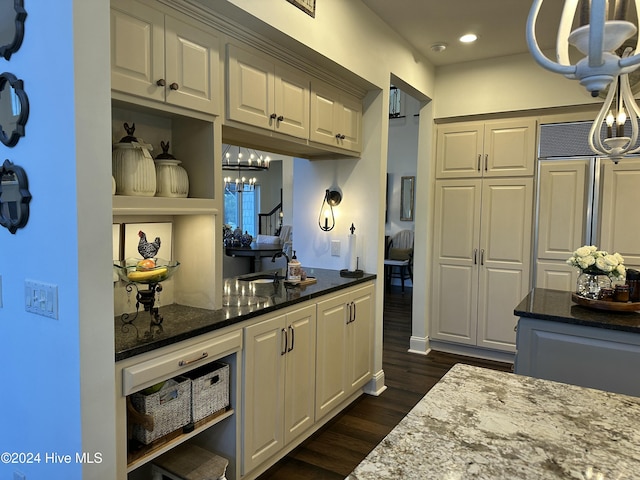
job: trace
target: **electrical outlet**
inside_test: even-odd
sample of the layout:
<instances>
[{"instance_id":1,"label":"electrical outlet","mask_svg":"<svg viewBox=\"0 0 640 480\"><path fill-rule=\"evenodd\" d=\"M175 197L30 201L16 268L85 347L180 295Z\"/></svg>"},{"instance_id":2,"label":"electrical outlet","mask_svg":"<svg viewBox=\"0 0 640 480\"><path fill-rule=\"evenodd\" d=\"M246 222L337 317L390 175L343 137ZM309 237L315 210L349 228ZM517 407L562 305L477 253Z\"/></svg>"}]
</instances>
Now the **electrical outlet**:
<instances>
[{"instance_id":1,"label":"electrical outlet","mask_svg":"<svg viewBox=\"0 0 640 480\"><path fill-rule=\"evenodd\" d=\"M332 240L331 243L331 256L340 256L340 241L338 240Z\"/></svg>"},{"instance_id":2,"label":"electrical outlet","mask_svg":"<svg viewBox=\"0 0 640 480\"><path fill-rule=\"evenodd\" d=\"M33 313L58 320L58 306L57 285L43 283L31 280L25 280L25 311Z\"/></svg>"}]
</instances>

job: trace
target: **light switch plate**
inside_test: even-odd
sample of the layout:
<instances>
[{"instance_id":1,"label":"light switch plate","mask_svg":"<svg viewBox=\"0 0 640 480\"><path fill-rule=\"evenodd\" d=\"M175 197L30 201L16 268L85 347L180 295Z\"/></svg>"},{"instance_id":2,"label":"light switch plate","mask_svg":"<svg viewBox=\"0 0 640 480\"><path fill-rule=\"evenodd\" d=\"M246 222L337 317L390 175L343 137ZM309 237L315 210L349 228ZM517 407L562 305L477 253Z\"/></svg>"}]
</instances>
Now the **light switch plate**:
<instances>
[{"instance_id":1,"label":"light switch plate","mask_svg":"<svg viewBox=\"0 0 640 480\"><path fill-rule=\"evenodd\" d=\"M334 256L340 256L340 241L338 240L332 240L331 243L331 255Z\"/></svg>"},{"instance_id":2,"label":"light switch plate","mask_svg":"<svg viewBox=\"0 0 640 480\"><path fill-rule=\"evenodd\" d=\"M25 280L25 311L33 313L58 320L58 298L57 285L49 284L31 280Z\"/></svg>"}]
</instances>

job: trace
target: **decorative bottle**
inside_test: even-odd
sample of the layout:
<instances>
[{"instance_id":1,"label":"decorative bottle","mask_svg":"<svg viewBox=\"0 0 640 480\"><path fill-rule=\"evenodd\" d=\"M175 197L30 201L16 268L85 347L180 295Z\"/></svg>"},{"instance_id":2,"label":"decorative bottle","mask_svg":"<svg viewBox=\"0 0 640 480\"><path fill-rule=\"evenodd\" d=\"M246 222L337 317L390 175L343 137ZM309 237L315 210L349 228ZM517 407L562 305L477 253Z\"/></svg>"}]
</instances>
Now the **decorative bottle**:
<instances>
[{"instance_id":1,"label":"decorative bottle","mask_svg":"<svg viewBox=\"0 0 640 480\"><path fill-rule=\"evenodd\" d=\"M293 255L288 263L287 268L287 280L292 281L301 281L301 264L297 259L295 251L293 251Z\"/></svg>"}]
</instances>

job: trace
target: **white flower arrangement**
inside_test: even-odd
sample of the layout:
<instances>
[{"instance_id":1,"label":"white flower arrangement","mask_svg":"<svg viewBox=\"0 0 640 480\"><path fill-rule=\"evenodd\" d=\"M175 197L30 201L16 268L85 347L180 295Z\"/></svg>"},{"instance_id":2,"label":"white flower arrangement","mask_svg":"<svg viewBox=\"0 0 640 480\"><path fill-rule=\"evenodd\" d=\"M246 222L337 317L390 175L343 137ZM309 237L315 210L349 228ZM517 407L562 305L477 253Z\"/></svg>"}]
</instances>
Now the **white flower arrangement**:
<instances>
[{"instance_id":1,"label":"white flower arrangement","mask_svg":"<svg viewBox=\"0 0 640 480\"><path fill-rule=\"evenodd\" d=\"M596 246L585 245L577 249L573 254L566 262L570 265L579 269L584 273L600 275L606 275L613 280L623 280L626 275L626 270L624 264L624 258L618 253L609 254L607 251L598 250Z\"/></svg>"}]
</instances>

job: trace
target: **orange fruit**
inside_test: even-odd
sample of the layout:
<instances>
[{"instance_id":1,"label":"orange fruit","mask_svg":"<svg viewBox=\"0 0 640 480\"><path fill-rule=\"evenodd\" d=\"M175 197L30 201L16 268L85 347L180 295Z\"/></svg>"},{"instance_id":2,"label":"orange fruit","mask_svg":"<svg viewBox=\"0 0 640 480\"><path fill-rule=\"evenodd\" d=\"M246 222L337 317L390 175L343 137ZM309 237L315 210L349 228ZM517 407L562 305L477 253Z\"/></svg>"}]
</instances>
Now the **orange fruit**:
<instances>
[{"instance_id":1,"label":"orange fruit","mask_svg":"<svg viewBox=\"0 0 640 480\"><path fill-rule=\"evenodd\" d=\"M136 266L136 270L148 270L152 269L156 267L155 261L152 259L145 259L138 262L137 262Z\"/></svg>"}]
</instances>

